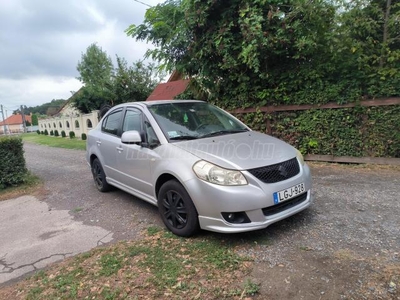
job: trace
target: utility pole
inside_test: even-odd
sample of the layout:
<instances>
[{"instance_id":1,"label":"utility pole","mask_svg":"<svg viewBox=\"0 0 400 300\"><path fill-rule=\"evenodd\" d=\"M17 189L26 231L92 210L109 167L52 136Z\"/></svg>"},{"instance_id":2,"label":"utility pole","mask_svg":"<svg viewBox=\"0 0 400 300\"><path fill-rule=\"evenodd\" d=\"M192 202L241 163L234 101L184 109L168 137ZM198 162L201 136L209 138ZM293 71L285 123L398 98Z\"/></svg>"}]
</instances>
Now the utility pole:
<instances>
[{"instance_id":1,"label":"utility pole","mask_svg":"<svg viewBox=\"0 0 400 300\"><path fill-rule=\"evenodd\" d=\"M3 121L4 135L7 133L7 128L5 122L4 114L3 105L0 105L2 116Z\"/></svg>"},{"instance_id":2,"label":"utility pole","mask_svg":"<svg viewBox=\"0 0 400 300\"><path fill-rule=\"evenodd\" d=\"M24 132L25 134L27 131L26 124L25 115L23 110L23 106L22 105L20 106L22 119Z\"/></svg>"}]
</instances>

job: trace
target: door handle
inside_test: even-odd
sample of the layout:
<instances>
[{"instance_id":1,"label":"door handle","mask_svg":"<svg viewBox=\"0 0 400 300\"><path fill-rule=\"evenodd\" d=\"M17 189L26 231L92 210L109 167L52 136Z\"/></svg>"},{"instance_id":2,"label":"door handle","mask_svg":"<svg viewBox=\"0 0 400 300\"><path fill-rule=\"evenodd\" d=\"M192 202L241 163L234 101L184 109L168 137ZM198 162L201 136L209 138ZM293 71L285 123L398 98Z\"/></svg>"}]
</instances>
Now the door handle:
<instances>
[{"instance_id":1,"label":"door handle","mask_svg":"<svg viewBox=\"0 0 400 300\"><path fill-rule=\"evenodd\" d=\"M100 146L101 145L101 141L96 141L97 145Z\"/></svg>"},{"instance_id":2,"label":"door handle","mask_svg":"<svg viewBox=\"0 0 400 300\"><path fill-rule=\"evenodd\" d=\"M122 152L124 149L121 147L117 147L115 148L119 151L117 152Z\"/></svg>"}]
</instances>

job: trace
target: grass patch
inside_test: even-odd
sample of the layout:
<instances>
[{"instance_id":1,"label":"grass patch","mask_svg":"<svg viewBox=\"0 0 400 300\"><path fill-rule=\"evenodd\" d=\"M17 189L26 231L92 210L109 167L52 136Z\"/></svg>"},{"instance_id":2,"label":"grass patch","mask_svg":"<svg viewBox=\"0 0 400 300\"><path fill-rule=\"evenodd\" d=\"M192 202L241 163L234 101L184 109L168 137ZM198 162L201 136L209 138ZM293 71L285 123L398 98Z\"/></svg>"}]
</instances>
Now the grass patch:
<instances>
[{"instance_id":1,"label":"grass patch","mask_svg":"<svg viewBox=\"0 0 400 300\"><path fill-rule=\"evenodd\" d=\"M82 211L84 209L81 207L77 207L73 209L74 214L75 213L78 213Z\"/></svg>"},{"instance_id":2,"label":"grass patch","mask_svg":"<svg viewBox=\"0 0 400 300\"><path fill-rule=\"evenodd\" d=\"M26 134L21 134L22 139L27 142L54 147L70 149L81 150L86 150L86 141L85 141L78 139L73 139L58 137L42 135L38 135L37 133L24 133Z\"/></svg>"},{"instance_id":3,"label":"grass patch","mask_svg":"<svg viewBox=\"0 0 400 300\"><path fill-rule=\"evenodd\" d=\"M19 197L20 196L28 194L32 194L38 190L42 184L42 183L41 179L37 176L29 172L28 172L23 183L17 186L13 186L0 190L0 201Z\"/></svg>"},{"instance_id":4,"label":"grass patch","mask_svg":"<svg viewBox=\"0 0 400 300\"><path fill-rule=\"evenodd\" d=\"M98 248L65 261L46 270L40 272L28 279L4 290L0 290L0 298L39 299L211 299L248 297L257 293L259 286L248 278L251 270L252 263L235 253L234 248L225 244L214 237L201 237L185 239L174 236L159 228L151 227L146 232L143 239L136 241L121 242L105 248Z\"/></svg>"}]
</instances>

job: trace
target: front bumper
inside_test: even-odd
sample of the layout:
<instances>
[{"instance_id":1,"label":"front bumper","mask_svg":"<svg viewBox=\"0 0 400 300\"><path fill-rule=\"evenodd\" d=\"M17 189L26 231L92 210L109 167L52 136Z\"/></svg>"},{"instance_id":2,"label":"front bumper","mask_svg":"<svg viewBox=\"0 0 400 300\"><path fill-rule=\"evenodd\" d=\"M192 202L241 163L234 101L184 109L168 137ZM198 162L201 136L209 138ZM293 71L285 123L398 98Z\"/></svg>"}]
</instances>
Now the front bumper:
<instances>
[{"instance_id":1,"label":"front bumper","mask_svg":"<svg viewBox=\"0 0 400 300\"><path fill-rule=\"evenodd\" d=\"M186 181L184 184L192 199L197 209L199 216L200 227L206 230L224 233L236 233L256 230L265 228L272 224L295 214L309 207L313 201L313 197L311 191L311 179L310 170L306 164L301 167L300 173L294 177L284 181L271 184L265 184L247 172L243 172L250 184L242 186L221 186L209 183L196 178ZM302 200L298 204L290 205L285 209L277 210L277 212L272 214L264 214L263 209L274 207L273 193L290 187L304 182L306 191ZM227 222L222 216L221 212L245 212L251 222L241 224Z\"/></svg>"},{"instance_id":2,"label":"front bumper","mask_svg":"<svg viewBox=\"0 0 400 300\"><path fill-rule=\"evenodd\" d=\"M311 193L311 189L307 193L307 198L305 201L294 207L268 217L264 216L262 209L260 209L249 211L245 211L251 222L242 224L235 224L229 223L222 218L214 218L203 216L199 216L200 227L206 230L224 233L235 233L251 231L265 228L272 224L295 214L296 214L310 206L313 200ZM254 221L254 219L260 219L260 221Z\"/></svg>"}]
</instances>

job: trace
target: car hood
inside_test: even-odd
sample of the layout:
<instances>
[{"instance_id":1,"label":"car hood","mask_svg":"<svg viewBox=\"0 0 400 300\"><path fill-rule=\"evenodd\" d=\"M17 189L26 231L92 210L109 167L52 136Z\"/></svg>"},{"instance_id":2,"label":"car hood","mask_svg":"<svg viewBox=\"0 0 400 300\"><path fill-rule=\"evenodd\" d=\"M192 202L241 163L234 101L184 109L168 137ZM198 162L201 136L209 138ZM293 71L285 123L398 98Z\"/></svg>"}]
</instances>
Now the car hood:
<instances>
[{"instance_id":1,"label":"car hood","mask_svg":"<svg viewBox=\"0 0 400 300\"><path fill-rule=\"evenodd\" d=\"M288 160L296 156L296 149L281 140L258 132L250 131L246 132L212 137L202 139L178 142L173 145L194 155L202 159L228 169L245 170L273 164Z\"/></svg>"}]
</instances>

